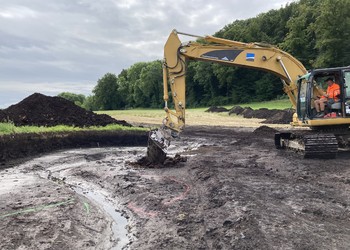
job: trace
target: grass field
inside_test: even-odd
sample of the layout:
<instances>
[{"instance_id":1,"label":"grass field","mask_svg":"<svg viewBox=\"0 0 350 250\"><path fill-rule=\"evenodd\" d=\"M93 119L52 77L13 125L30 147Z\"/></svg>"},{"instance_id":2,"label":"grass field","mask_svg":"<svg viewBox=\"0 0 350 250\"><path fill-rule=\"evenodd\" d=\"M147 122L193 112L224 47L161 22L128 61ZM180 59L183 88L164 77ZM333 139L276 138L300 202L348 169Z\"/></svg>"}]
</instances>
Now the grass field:
<instances>
[{"instance_id":1,"label":"grass field","mask_svg":"<svg viewBox=\"0 0 350 250\"><path fill-rule=\"evenodd\" d=\"M147 129L136 127L127 127L115 124L111 125L108 125L104 127L99 127L95 126L83 128L68 126L62 125L51 127L24 126L18 127L11 123L0 123L0 135L10 134L27 133L48 133L46 132L55 133L69 132L80 131L100 131L131 130L133 131L138 130L145 130Z\"/></svg>"},{"instance_id":2,"label":"grass field","mask_svg":"<svg viewBox=\"0 0 350 250\"><path fill-rule=\"evenodd\" d=\"M240 116L233 115L229 116L228 113L211 113L205 112L207 108L198 108L186 109L186 125L191 125L223 126L248 127L257 127L261 126L261 119L245 119ZM131 109L129 110L98 111L99 114L107 114L118 120L125 120L131 124L140 125L160 125L166 113L161 109ZM291 107L289 100L278 100L266 102L255 103L239 104L243 107L250 107L254 109L264 108L275 109L285 109ZM272 125L275 127L285 127L289 125ZM228 105L223 107L230 109L235 105Z\"/></svg>"}]
</instances>

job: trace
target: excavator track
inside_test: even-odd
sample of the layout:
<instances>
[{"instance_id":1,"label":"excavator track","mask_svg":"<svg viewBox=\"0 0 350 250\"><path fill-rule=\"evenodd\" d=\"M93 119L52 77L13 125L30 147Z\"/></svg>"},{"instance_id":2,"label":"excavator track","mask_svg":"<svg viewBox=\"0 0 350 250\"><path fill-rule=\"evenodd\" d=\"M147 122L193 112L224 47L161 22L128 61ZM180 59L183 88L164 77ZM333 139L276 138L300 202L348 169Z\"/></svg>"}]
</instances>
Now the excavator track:
<instances>
[{"instance_id":1,"label":"excavator track","mask_svg":"<svg viewBox=\"0 0 350 250\"><path fill-rule=\"evenodd\" d=\"M314 135L307 135L303 137L305 149L304 154L304 158L319 158L332 159L336 158L338 150L338 142L336 137L332 134L318 134Z\"/></svg>"},{"instance_id":2,"label":"excavator track","mask_svg":"<svg viewBox=\"0 0 350 250\"><path fill-rule=\"evenodd\" d=\"M281 149L288 149L299 152L303 154L304 158L315 158L332 159L336 158L338 150L338 142L336 136L333 134L297 134L287 132L289 133L275 133L275 142L276 148Z\"/></svg>"}]
</instances>

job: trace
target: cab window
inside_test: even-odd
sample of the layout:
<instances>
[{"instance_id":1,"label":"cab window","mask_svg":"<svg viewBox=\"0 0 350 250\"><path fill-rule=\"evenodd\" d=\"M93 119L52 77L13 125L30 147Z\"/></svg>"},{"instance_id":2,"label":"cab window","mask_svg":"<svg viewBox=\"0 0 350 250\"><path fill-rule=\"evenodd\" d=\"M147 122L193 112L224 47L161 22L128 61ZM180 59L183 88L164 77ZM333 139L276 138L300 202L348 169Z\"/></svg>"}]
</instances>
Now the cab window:
<instances>
[{"instance_id":1,"label":"cab window","mask_svg":"<svg viewBox=\"0 0 350 250\"><path fill-rule=\"evenodd\" d=\"M344 77L346 89L346 97L349 98L350 98L350 71L346 72L344 72Z\"/></svg>"}]
</instances>

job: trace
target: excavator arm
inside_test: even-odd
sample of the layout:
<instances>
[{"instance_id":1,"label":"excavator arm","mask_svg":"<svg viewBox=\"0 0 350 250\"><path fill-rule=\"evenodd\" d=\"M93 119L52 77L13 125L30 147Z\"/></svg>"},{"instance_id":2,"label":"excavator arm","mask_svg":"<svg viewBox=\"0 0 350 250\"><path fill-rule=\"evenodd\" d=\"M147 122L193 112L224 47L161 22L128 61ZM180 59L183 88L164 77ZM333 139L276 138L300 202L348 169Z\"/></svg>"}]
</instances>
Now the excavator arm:
<instances>
[{"instance_id":1,"label":"excavator arm","mask_svg":"<svg viewBox=\"0 0 350 250\"><path fill-rule=\"evenodd\" d=\"M245 43L218 38L212 36L198 37L206 44L194 42L181 43L178 34L187 35L173 30L170 35L164 47L163 73L164 95L166 117L163 123L165 127L175 131L180 132L184 129L185 123L185 86L186 60L191 59L201 61L205 61L241 67L252 68L269 72L281 78L283 85L283 90L288 96L293 107L296 108L296 100L298 91L296 82L299 77L307 73L307 71L301 62L289 54L277 48L267 44L257 43ZM169 99L169 85L176 110L172 112L168 107L167 103Z\"/></svg>"},{"instance_id":2,"label":"excavator arm","mask_svg":"<svg viewBox=\"0 0 350 250\"><path fill-rule=\"evenodd\" d=\"M148 152L148 157L154 162L161 162L165 159L166 151L171 139L184 129L185 125L185 111L186 105L185 90L186 60L190 59L194 60L211 62L266 71L280 77L283 83L283 90L288 96L293 107L296 108L296 103L298 91L296 83L298 78L308 72L300 61L289 54L277 48L267 44L259 43L245 43L209 36L201 37L178 32L174 29L169 36L164 48L163 73L164 95L166 117L163 121L163 127L150 133ZM201 43L193 41L185 43L181 43L178 34L192 36L201 39ZM169 94L169 88L175 107L175 111L170 110L168 106Z\"/></svg>"}]
</instances>

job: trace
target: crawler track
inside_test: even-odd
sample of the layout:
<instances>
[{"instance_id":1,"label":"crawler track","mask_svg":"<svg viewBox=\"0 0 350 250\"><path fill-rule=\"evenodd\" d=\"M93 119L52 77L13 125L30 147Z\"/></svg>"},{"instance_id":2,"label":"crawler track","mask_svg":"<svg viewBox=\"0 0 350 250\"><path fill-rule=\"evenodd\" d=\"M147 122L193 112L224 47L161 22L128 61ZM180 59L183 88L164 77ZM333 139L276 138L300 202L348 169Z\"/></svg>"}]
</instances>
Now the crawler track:
<instances>
[{"instance_id":1,"label":"crawler track","mask_svg":"<svg viewBox=\"0 0 350 250\"><path fill-rule=\"evenodd\" d=\"M284 133L275 133L275 142L276 148L281 149L289 149L294 151L301 152L305 158L311 158L332 159L336 158L338 150L338 142L336 136L333 134L319 134L297 133L291 133L288 132Z\"/></svg>"},{"instance_id":2,"label":"crawler track","mask_svg":"<svg viewBox=\"0 0 350 250\"><path fill-rule=\"evenodd\" d=\"M321 158L332 159L336 158L338 150L338 143L336 137L332 134L318 134L314 135L308 135L304 136L304 144L305 148L304 155L305 158Z\"/></svg>"}]
</instances>

